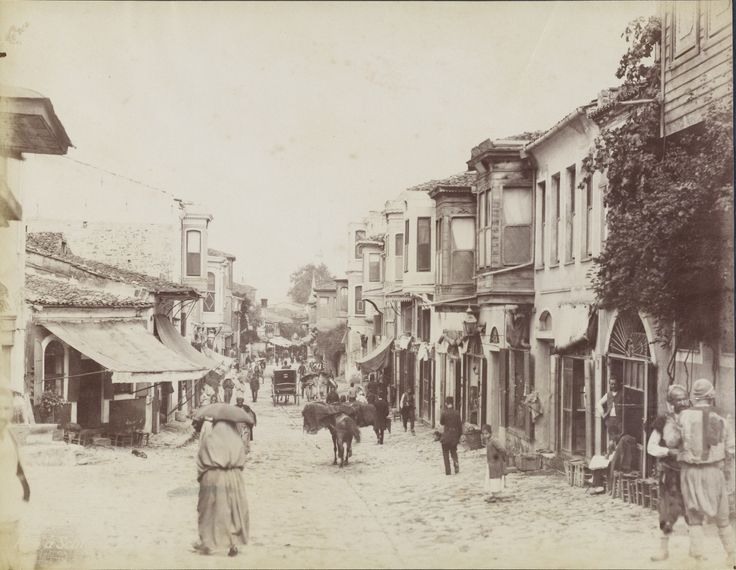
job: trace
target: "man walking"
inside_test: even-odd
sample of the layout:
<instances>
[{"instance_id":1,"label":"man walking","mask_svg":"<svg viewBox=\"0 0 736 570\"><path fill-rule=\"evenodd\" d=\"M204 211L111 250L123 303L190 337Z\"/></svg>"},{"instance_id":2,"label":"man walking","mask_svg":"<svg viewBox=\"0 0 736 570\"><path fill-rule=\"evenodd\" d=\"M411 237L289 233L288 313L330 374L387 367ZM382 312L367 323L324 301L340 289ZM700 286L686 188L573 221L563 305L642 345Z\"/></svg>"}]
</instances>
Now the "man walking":
<instances>
[{"instance_id":1,"label":"man walking","mask_svg":"<svg viewBox=\"0 0 736 570\"><path fill-rule=\"evenodd\" d=\"M406 433L408 422L410 425L412 434L415 435L415 402L413 388L409 388L402 396L400 402L400 408L404 430Z\"/></svg>"},{"instance_id":2,"label":"man walking","mask_svg":"<svg viewBox=\"0 0 736 570\"><path fill-rule=\"evenodd\" d=\"M260 387L260 375L255 370L250 379L250 386L252 398L252 402L257 402L258 391Z\"/></svg>"},{"instance_id":3,"label":"man walking","mask_svg":"<svg viewBox=\"0 0 736 570\"><path fill-rule=\"evenodd\" d=\"M689 396L686 389L682 386L674 384L668 390L666 398L667 408L667 414L656 418L653 424L651 433L647 446L647 454L657 458L657 466L659 490L658 510L659 514L659 525L661 532L659 552L651 557L651 561L662 561L669 558L669 541L674 525L680 516L686 516L682 495L680 481L680 466L677 460L679 443L681 438L678 423L679 413L690 406Z\"/></svg>"},{"instance_id":4,"label":"man walking","mask_svg":"<svg viewBox=\"0 0 736 570\"><path fill-rule=\"evenodd\" d=\"M233 391L235 384L231 376L233 373L231 370L223 382L223 386L224 396L223 401L228 404L230 404L232 397Z\"/></svg>"},{"instance_id":5,"label":"man walking","mask_svg":"<svg viewBox=\"0 0 736 570\"><path fill-rule=\"evenodd\" d=\"M457 448L462 432L462 421L459 412L454 409L454 402L452 397L445 398L445 408L442 413L440 419L440 425L445 426L440 439L441 444L446 475L451 475L450 464L450 456L452 456L455 474L459 474L459 463L457 453Z\"/></svg>"},{"instance_id":6,"label":"man walking","mask_svg":"<svg viewBox=\"0 0 736 570\"><path fill-rule=\"evenodd\" d=\"M379 394L374 402L376 412L374 428L377 438L377 443L383 446L384 440L384 432L387 427L389 412L388 402Z\"/></svg>"},{"instance_id":7,"label":"man walking","mask_svg":"<svg viewBox=\"0 0 736 570\"><path fill-rule=\"evenodd\" d=\"M681 411L679 418L682 441L678 458L681 465L681 485L684 505L686 510L690 537L690 554L699 565L704 555L704 534L702 525L706 516L715 519L718 529L718 533L727 556L727 566L732 567L735 562L736 543L733 531L729 523L729 508L727 482L724 473L724 465L732 466L734 458L735 443L732 425L715 411L715 393L712 383L704 378L694 381L691 393L692 408Z\"/></svg>"}]
</instances>

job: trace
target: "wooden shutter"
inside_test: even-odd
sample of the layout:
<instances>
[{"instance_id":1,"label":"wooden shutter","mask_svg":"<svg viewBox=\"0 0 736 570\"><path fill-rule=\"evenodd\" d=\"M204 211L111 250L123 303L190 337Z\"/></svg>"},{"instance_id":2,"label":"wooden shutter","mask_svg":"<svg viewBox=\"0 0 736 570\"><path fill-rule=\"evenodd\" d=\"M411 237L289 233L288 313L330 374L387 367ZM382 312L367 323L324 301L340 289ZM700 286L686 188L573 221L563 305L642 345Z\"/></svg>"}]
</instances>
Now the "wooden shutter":
<instances>
[{"instance_id":1,"label":"wooden shutter","mask_svg":"<svg viewBox=\"0 0 736 570\"><path fill-rule=\"evenodd\" d=\"M552 449L556 450L560 450L560 419L559 396L559 355L550 355L549 360L549 375L550 397L550 403L548 417L548 425L553 435L553 444Z\"/></svg>"},{"instance_id":2,"label":"wooden shutter","mask_svg":"<svg viewBox=\"0 0 736 570\"><path fill-rule=\"evenodd\" d=\"M594 443L595 438L594 421L595 414L594 411L595 401L594 384L595 372L594 361L591 359L584 359L585 390L584 392L585 400L586 430L586 458L590 459L595 454Z\"/></svg>"},{"instance_id":3,"label":"wooden shutter","mask_svg":"<svg viewBox=\"0 0 736 570\"><path fill-rule=\"evenodd\" d=\"M530 351L524 351L523 354L524 378L524 393L522 397L530 393L534 389L533 366L533 359ZM523 407L525 415L526 434L530 442L534 440L534 425L530 408Z\"/></svg>"}]
</instances>

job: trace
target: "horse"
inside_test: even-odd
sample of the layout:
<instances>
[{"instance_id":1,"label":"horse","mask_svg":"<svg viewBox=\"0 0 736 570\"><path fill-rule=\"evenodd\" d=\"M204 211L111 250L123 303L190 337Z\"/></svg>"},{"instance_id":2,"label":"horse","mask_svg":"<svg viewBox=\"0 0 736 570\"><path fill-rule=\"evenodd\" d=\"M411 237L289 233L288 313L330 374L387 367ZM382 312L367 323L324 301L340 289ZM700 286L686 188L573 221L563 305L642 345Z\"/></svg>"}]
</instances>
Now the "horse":
<instances>
[{"instance_id":1,"label":"horse","mask_svg":"<svg viewBox=\"0 0 736 570\"><path fill-rule=\"evenodd\" d=\"M360 443L360 434L359 423L350 415L357 413L354 409L347 405L334 406L318 402L308 402L302 410L303 420L303 429L308 433L315 434L322 428L328 429L332 437L333 443L333 465L337 463L338 454L340 458L340 467L347 463L352 454L352 440L355 439L356 443Z\"/></svg>"}]
</instances>

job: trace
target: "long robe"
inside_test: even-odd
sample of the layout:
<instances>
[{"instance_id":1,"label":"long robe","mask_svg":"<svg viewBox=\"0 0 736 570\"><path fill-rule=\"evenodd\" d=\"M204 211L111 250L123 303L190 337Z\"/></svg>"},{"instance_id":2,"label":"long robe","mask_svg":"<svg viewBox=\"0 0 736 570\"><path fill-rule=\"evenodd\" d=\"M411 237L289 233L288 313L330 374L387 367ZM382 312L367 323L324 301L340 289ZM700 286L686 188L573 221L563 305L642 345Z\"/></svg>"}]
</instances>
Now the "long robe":
<instances>
[{"instance_id":1,"label":"long robe","mask_svg":"<svg viewBox=\"0 0 736 570\"><path fill-rule=\"evenodd\" d=\"M246 452L241 438L234 424L218 420L207 435L202 438L197 458L198 478L200 485L198 505L198 525L201 544L213 551L230 547L247 544L249 537L249 513L242 470L245 466Z\"/></svg>"}]
</instances>

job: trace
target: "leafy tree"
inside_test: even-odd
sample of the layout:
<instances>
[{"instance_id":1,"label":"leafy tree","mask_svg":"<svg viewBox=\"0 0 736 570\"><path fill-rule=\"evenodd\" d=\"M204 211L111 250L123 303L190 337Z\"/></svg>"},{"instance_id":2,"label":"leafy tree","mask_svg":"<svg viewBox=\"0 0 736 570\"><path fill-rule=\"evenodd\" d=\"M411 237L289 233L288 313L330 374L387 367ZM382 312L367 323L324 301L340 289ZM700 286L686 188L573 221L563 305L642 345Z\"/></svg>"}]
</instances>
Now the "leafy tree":
<instances>
[{"instance_id":1,"label":"leafy tree","mask_svg":"<svg viewBox=\"0 0 736 570\"><path fill-rule=\"evenodd\" d=\"M648 62L661 40L661 24L657 18L639 19L628 26L624 34L630 46L622 58L616 76L625 80L618 100L644 99L649 102L628 105L624 122L615 128L603 129L583 166L589 176L596 170L605 173L608 184L604 202L608 209L607 220L608 234L603 252L597 261L593 277L596 294L602 306L651 315L656 320L658 341L666 345L671 342L674 323L681 336L715 346L720 334L722 293L728 284L729 264L722 252L725 240L723 220L731 223L733 203L733 170L732 111L730 103L721 108L713 106L703 124L663 140L660 136L660 62ZM621 111L613 107L601 122Z\"/></svg>"},{"instance_id":2,"label":"leafy tree","mask_svg":"<svg viewBox=\"0 0 736 570\"><path fill-rule=\"evenodd\" d=\"M315 343L315 353L323 357L326 364L331 367L334 373L338 373L340 355L344 349L342 341L348 326L344 322L340 322L339 324L332 328L325 331L318 331L317 337Z\"/></svg>"},{"instance_id":3,"label":"leafy tree","mask_svg":"<svg viewBox=\"0 0 736 570\"><path fill-rule=\"evenodd\" d=\"M301 304L306 304L308 300L311 288L313 274L317 282L328 281L334 279L327 266L323 263L317 265L310 263L301 267L291 274L290 279L291 285L288 294L294 302Z\"/></svg>"}]
</instances>

